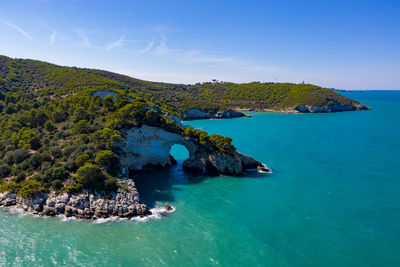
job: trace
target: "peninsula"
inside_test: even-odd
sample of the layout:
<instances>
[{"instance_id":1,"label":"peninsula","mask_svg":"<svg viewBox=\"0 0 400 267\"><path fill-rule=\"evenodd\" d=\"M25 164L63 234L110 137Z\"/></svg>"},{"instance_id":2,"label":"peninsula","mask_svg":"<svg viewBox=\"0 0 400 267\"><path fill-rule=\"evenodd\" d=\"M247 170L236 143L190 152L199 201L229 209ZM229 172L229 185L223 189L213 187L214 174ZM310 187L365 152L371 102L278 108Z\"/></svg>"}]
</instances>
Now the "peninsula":
<instances>
[{"instance_id":1,"label":"peninsula","mask_svg":"<svg viewBox=\"0 0 400 267\"><path fill-rule=\"evenodd\" d=\"M209 174L240 175L247 169L264 168L260 162L248 156L240 154L232 144L232 139L181 125L181 119L215 118L228 118L246 116L239 110L265 110L293 112L330 112L368 109L368 107L325 88L312 85L261 83L238 84L217 82L189 85L149 82L114 73L99 70L65 67L33 60L16 59L0 56L0 206L18 206L31 213L52 216L60 214L87 219L105 218L112 216L128 217L149 215L150 211L141 201L130 173L151 167L168 167L176 162L169 153L172 144L183 144L189 152L189 157L183 164L184 169Z\"/></svg>"}]
</instances>

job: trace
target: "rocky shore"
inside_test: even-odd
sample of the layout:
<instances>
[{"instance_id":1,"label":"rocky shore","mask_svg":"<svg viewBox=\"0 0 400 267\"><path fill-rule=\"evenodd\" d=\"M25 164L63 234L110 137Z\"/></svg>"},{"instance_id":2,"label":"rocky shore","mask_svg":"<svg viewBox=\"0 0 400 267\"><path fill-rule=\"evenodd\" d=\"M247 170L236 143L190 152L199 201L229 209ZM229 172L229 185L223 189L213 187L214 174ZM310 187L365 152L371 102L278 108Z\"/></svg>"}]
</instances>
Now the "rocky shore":
<instances>
[{"instance_id":1,"label":"rocky shore","mask_svg":"<svg viewBox=\"0 0 400 267\"><path fill-rule=\"evenodd\" d=\"M226 110L218 112L213 112L209 113L195 108L187 110L183 113L182 120L185 121L189 120L206 119L218 119L231 118L246 117L250 117L250 116L242 112L233 110Z\"/></svg>"},{"instance_id":2,"label":"rocky shore","mask_svg":"<svg viewBox=\"0 0 400 267\"><path fill-rule=\"evenodd\" d=\"M364 105L360 104L353 104L355 105L347 104L343 104L337 103L339 104L334 104L320 107L316 107L305 105L300 105L295 107L294 110L295 111L302 113L324 113L337 112L350 111L354 111L369 110L370 108Z\"/></svg>"},{"instance_id":3,"label":"rocky shore","mask_svg":"<svg viewBox=\"0 0 400 267\"><path fill-rule=\"evenodd\" d=\"M139 195L132 179L118 179L119 188L115 194L109 199L96 195L84 193L77 195L67 193L57 194L55 192L43 193L32 198L24 198L16 194L8 192L0 193L0 206L7 207L14 206L20 208L29 213L36 215L44 215L49 216L64 215L67 217L74 217L81 219L93 220L115 216L126 218L137 216L146 216L152 214L146 205L139 203Z\"/></svg>"},{"instance_id":4,"label":"rocky shore","mask_svg":"<svg viewBox=\"0 0 400 267\"><path fill-rule=\"evenodd\" d=\"M247 117L251 117L251 116L241 111L257 111L266 112L289 113L328 113L335 112L352 111L356 111L369 110L369 107L361 104L345 104L337 103L319 107L306 105L298 105L294 107L287 108L278 110L274 109L265 109L243 108L232 109L219 112L214 112L210 113L195 108L187 110L183 114L182 119L183 121L203 119L217 119L232 118Z\"/></svg>"}]
</instances>

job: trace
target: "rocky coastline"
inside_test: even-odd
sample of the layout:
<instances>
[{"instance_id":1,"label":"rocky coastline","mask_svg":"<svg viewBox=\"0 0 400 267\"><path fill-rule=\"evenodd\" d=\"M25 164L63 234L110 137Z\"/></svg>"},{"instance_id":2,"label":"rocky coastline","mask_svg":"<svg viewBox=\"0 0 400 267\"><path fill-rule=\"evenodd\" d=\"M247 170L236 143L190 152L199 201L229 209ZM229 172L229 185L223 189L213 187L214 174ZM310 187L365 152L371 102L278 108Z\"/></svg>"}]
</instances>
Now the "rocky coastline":
<instances>
[{"instance_id":1,"label":"rocky coastline","mask_svg":"<svg viewBox=\"0 0 400 267\"><path fill-rule=\"evenodd\" d=\"M356 111L369 110L370 108L364 105L360 104L353 104L355 105L349 104L343 104L337 103L339 104L333 104L320 107L315 107L307 105L299 105L294 108L294 112L295 111L302 113L324 113L337 112L352 111Z\"/></svg>"},{"instance_id":2,"label":"rocky coastline","mask_svg":"<svg viewBox=\"0 0 400 267\"><path fill-rule=\"evenodd\" d=\"M189 152L189 158L184 161L183 169L207 174L228 175L238 176L248 169L258 169L263 167L262 163L248 156L235 152L224 152L206 144L200 144L196 138L187 137L166 131L158 127L144 125L139 128L135 127L126 131L124 140L118 144L121 151L120 157L121 177L128 177L130 171L140 171L151 165L155 167L167 167L177 163L169 153L172 146L178 144L185 146ZM28 198L6 191L0 194L0 207L14 207L19 208L30 214L44 216L57 216L74 217L78 219L91 220L103 219L111 217L130 218L137 216L144 217L152 214L149 208L139 201L139 194L132 179L118 179L118 189L114 194L107 196L85 192L80 194L58 193L56 191L44 192ZM172 208L166 204L165 208L168 213Z\"/></svg>"},{"instance_id":3,"label":"rocky coastline","mask_svg":"<svg viewBox=\"0 0 400 267\"><path fill-rule=\"evenodd\" d=\"M248 117L252 117L242 112L234 110L231 109L218 112L211 112L211 113L194 108L185 111L182 116L182 120L185 121L191 120L206 119L220 119L231 118Z\"/></svg>"},{"instance_id":4,"label":"rocky coastline","mask_svg":"<svg viewBox=\"0 0 400 267\"><path fill-rule=\"evenodd\" d=\"M245 108L235 109L238 111L253 111L262 112L285 113L330 113L337 112L354 111L358 111L369 110L371 109L367 106L360 104L344 104L338 103L336 104L328 105L319 107L306 105L298 105L290 108L282 109L255 109L251 108L247 109Z\"/></svg>"},{"instance_id":5,"label":"rocky coastline","mask_svg":"<svg viewBox=\"0 0 400 267\"><path fill-rule=\"evenodd\" d=\"M31 198L24 198L16 194L8 192L0 193L0 206L5 207L15 207L23 209L26 212L35 215L52 216L63 215L67 217L74 217L80 219L93 220L115 216L123 218L129 218L137 216L146 216L152 214L147 206L139 202L139 195L132 179L118 179L119 188L116 193L109 198L88 193L76 194L71 194L65 193L57 194L56 192L42 193Z\"/></svg>"},{"instance_id":6,"label":"rocky coastline","mask_svg":"<svg viewBox=\"0 0 400 267\"><path fill-rule=\"evenodd\" d=\"M203 119L222 119L229 118L252 117L244 112L249 111L267 112L282 113L330 113L334 112L355 111L370 110L370 107L360 104L345 104L338 103L318 107L317 106L299 105L284 109L265 109L243 108L238 108L226 110L218 112L212 112L210 113L196 108L190 109L184 112L182 116L182 121L194 120Z\"/></svg>"},{"instance_id":7,"label":"rocky coastline","mask_svg":"<svg viewBox=\"0 0 400 267\"><path fill-rule=\"evenodd\" d=\"M197 138L184 136L164 130L161 128L142 124L142 128L134 127L125 132L123 141L118 144L120 149L119 162L121 168L120 179L117 180L118 190L110 195L92 193L85 191L81 193L75 193L59 192L52 190L48 192L43 191L27 197L23 197L13 191L5 191L0 194L0 207L15 207L33 215L44 216L63 216L92 221L114 217L124 218L143 217L152 215L151 210L144 204L139 202L139 194L132 179L121 179L128 176L131 171L143 170L150 165L157 167L166 167L176 164L176 160L169 154L171 148L175 143L185 146L189 153L189 158L185 160L182 167L186 170L208 174L240 176L245 170L264 168L262 163L250 157L234 151L222 151L211 144L201 143ZM173 208L165 203L165 212L170 212Z\"/></svg>"}]
</instances>

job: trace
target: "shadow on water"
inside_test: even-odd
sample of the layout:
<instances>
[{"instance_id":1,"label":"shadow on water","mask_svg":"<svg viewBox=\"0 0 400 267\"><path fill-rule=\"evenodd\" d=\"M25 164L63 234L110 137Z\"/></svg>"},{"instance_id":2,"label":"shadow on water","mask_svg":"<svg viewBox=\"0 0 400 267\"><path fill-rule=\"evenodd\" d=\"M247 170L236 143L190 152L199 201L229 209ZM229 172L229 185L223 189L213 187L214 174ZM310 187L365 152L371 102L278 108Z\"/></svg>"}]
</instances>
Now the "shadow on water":
<instances>
[{"instance_id":1,"label":"shadow on water","mask_svg":"<svg viewBox=\"0 0 400 267\"><path fill-rule=\"evenodd\" d=\"M151 208L156 206L157 202L166 203L171 203L175 201L174 192L181 190L183 190L176 185L193 184L197 184L202 182L206 179L215 177L216 176L205 175L184 171L182 165L185 159L189 157L189 154L185 147L178 145L174 145L169 153L177 160L177 165L174 165L168 168L162 168L154 170L132 173L130 176L135 182L137 188L140 194L140 200ZM262 174L255 172L246 172L243 176L230 178L260 178L265 177L269 174Z\"/></svg>"},{"instance_id":2,"label":"shadow on water","mask_svg":"<svg viewBox=\"0 0 400 267\"><path fill-rule=\"evenodd\" d=\"M209 177L186 172L182 168L183 161L178 161L178 164L167 168L154 170L131 174L131 178L135 181L136 186L140 194L140 200L151 208L155 207L157 202L170 203L175 201L174 192L181 190L183 190L175 185L190 184L194 184L202 182L204 179Z\"/></svg>"},{"instance_id":3,"label":"shadow on water","mask_svg":"<svg viewBox=\"0 0 400 267\"><path fill-rule=\"evenodd\" d=\"M178 165L172 166L168 168L147 171L131 174L131 178L135 181L136 186L140 194L140 200L151 208L154 208L158 202L172 204L175 200L175 191L184 190L176 185L194 184L198 184L209 178L214 178L217 176L201 175L191 172L187 172L182 169L182 165L183 161L178 161ZM265 178L271 174L263 174L250 172L243 175L244 176L234 177L229 176L225 178L242 179L254 179Z\"/></svg>"},{"instance_id":4,"label":"shadow on water","mask_svg":"<svg viewBox=\"0 0 400 267\"><path fill-rule=\"evenodd\" d=\"M174 145L171 149L170 154L177 160L177 164L168 168L163 168L131 174L131 178L135 181L136 186L140 194L140 200L151 208L155 207L157 202L165 202L170 203L175 201L174 194L175 191L182 190L176 185L198 183L204 180L205 176L198 175L186 172L182 168L183 161L189 157L189 153L185 147L180 145Z\"/></svg>"}]
</instances>

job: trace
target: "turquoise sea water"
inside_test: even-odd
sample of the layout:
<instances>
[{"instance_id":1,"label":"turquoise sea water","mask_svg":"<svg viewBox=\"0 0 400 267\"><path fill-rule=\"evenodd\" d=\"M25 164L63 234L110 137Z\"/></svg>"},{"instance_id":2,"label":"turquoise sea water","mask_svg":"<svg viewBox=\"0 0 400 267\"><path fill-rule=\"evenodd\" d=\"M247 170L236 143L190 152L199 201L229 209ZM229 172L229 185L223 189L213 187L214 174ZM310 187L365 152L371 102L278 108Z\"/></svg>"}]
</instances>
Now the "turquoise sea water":
<instances>
[{"instance_id":1,"label":"turquoise sea water","mask_svg":"<svg viewBox=\"0 0 400 267\"><path fill-rule=\"evenodd\" d=\"M209 120L193 121L186 123L213 133L218 133L231 136L239 151L250 155L267 164L273 171L271 175L240 177L211 177L191 176L184 173L179 165L168 170L144 174L135 178L143 201L152 206L161 206L166 202L176 207L176 211L164 218L145 222L120 222L97 224L75 221L63 221L58 218L41 218L0 211L0 264L31 266L35 265L130 266L215 266L400 266L400 92L353 92L344 94L372 107L371 111L324 114L288 114L250 113L254 117L228 120ZM188 153L181 147L173 147L173 154L181 163Z\"/></svg>"}]
</instances>

